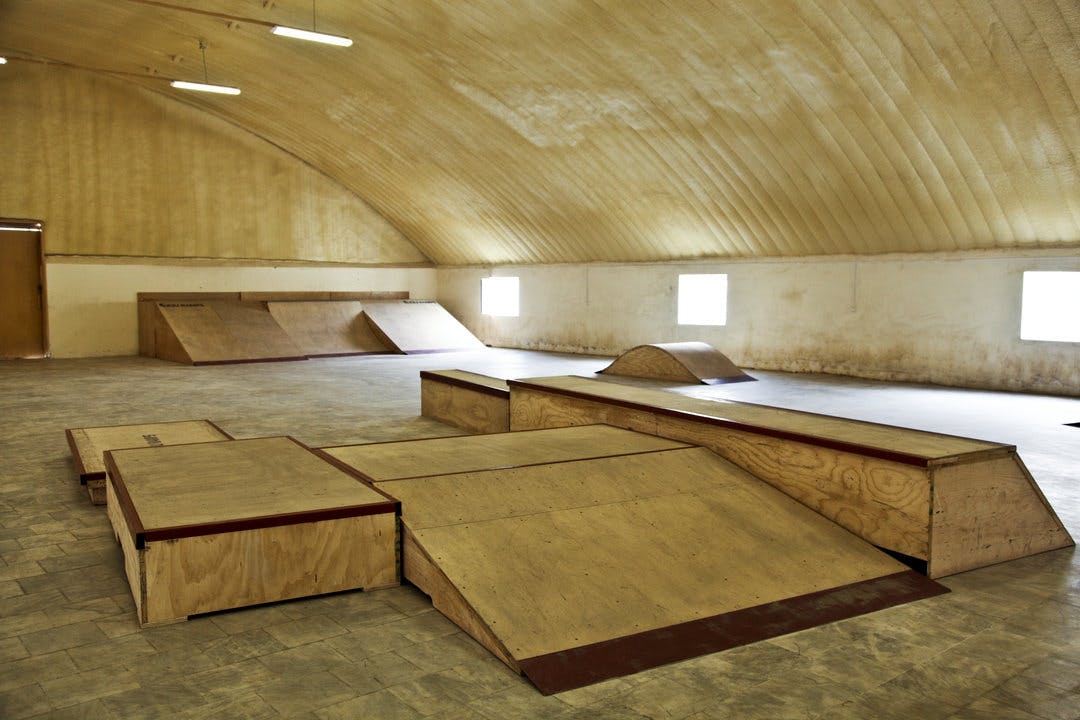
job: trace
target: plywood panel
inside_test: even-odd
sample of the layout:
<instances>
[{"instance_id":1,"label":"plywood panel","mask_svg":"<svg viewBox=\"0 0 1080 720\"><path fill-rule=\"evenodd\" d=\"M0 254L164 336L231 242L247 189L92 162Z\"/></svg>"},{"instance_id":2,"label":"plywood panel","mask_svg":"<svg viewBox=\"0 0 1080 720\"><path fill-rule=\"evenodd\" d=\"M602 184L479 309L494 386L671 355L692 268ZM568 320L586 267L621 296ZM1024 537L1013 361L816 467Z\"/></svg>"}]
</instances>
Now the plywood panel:
<instances>
[{"instance_id":1,"label":"plywood panel","mask_svg":"<svg viewBox=\"0 0 1080 720\"><path fill-rule=\"evenodd\" d=\"M425 528L416 527L436 511L417 499L411 504L421 511L404 519L419 543L516 658L527 658L713 615L903 570L903 566L787 497L707 453L711 461L698 457L699 474L692 467L667 473L673 488L667 494L635 499L632 492L619 501L581 507L561 506L564 487L550 489L551 510L460 523L455 507ZM545 487L545 467L521 471L536 476L537 494ZM516 507L517 484L501 495L506 507ZM609 464L606 460L585 461L580 476L593 477L587 467ZM699 451L660 452L651 457L685 456ZM638 458L623 461L633 467Z\"/></svg>"},{"instance_id":2,"label":"plywood panel","mask_svg":"<svg viewBox=\"0 0 1080 720\"><path fill-rule=\"evenodd\" d=\"M377 331L395 348L401 353L413 353L452 350L478 349L485 347L475 336L440 305L432 301L403 301L401 302L365 303L364 310Z\"/></svg>"},{"instance_id":3,"label":"plywood panel","mask_svg":"<svg viewBox=\"0 0 1080 720\"><path fill-rule=\"evenodd\" d=\"M509 391L504 389L503 395L485 391L485 386L467 387L464 383L449 384L436 378L421 376L421 415L475 433L496 433L509 431Z\"/></svg>"},{"instance_id":4,"label":"plywood panel","mask_svg":"<svg viewBox=\"0 0 1080 720\"><path fill-rule=\"evenodd\" d=\"M322 448L324 452L354 468L375 482L460 473L480 470L516 467L573 460L652 452L687 447L682 443L602 425L481 435Z\"/></svg>"},{"instance_id":5,"label":"plywood panel","mask_svg":"<svg viewBox=\"0 0 1080 720\"><path fill-rule=\"evenodd\" d=\"M123 483L145 529L227 523L241 519L300 513L386 502L385 496L331 465L306 448L289 438L277 437L212 443L118 450L109 453L123 477Z\"/></svg>"},{"instance_id":6,"label":"plywood panel","mask_svg":"<svg viewBox=\"0 0 1080 720\"><path fill-rule=\"evenodd\" d=\"M363 313L363 306L360 301L288 302L273 301L266 303L270 314L297 347L309 356L322 356L379 353L390 352L390 348L374 333Z\"/></svg>"},{"instance_id":7,"label":"plywood panel","mask_svg":"<svg viewBox=\"0 0 1080 720\"><path fill-rule=\"evenodd\" d=\"M138 447L149 447L230 440L231 436L223 431L209 420L194 420L144 424L67 429L66 433L80 481L87 486L87 491L93 504L102 504L106 502L105 480L106 470L103 457L104 451Z\"/></svg>"},{"instance_id":8,"label":"plywood panel","mask_svg":"<svg viewBox=\"0 0 1080 720\"><path fill-rule=\"evenodd\" d=\"M214 302L208 303L222 320L239 354L236 359L272 359L304 358L304 353L276 322L264 302Z\"/></svg>"},{"instance_id":9,"label":"plywood panel","mask_svg":"<svg viewBox=\"0 0 1080 720\"><path fill-rule=\"evenodd\" d=\"M141 623L152 624L206 612L352 589L372 589L397 585L397 521L393 512L191 537L148 544L144 552L146 602Z\"/></svg>"},{"instance_id":10,"label":"plywood panel","mask_svg":"<svg viewBox=\"0 0 1080 720\"><path fill-rule=\"evenodd\" d=\"M1072 545L1073 540L1018 456L1014 455L981 463L964 464L937 469L933 472L934 501L930 574L942 576Z\"/></svg>"}]
</instances>

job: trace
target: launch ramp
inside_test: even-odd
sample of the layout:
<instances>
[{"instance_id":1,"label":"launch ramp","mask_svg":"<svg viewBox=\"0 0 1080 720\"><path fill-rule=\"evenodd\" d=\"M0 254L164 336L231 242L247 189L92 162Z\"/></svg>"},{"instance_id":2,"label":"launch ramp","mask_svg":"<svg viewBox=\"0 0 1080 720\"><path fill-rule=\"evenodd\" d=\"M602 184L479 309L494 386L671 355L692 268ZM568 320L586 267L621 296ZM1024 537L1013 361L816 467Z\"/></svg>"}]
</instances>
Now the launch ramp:
<instances>
[{"instance_id":1,"label":"launch ramp","mask_svg":"<svg viewBox=\"0 0 1080 720\"><path fill-rule=\"evenodd\" d=\"M527 676L544 693L556 692L944 592L942 588L705 448L665 444L604 425L376 445L370 451L333 452L376 481L377 487L402 501L404 576L431 596L435 606L511 667ZM517 449L522 461L543 463L453 472L462 468L481 468L513 461ZM478 446L457 455L447 450L456 439ZM416 458L430 458L427 476L417 477ZM580 446L582 459L568 459L568 445Z\"/></svg>"}]
</instances>

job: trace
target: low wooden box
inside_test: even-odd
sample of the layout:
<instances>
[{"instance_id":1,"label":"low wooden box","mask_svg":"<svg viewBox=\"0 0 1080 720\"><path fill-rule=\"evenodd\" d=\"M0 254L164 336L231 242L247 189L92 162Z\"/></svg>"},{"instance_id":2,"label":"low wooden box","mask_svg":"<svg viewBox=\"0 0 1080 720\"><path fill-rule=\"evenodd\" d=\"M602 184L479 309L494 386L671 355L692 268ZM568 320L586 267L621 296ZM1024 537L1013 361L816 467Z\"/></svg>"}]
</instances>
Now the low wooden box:
<instances>
[{"instance_id":1,"label":"low wooden box","mask_svg":"<svg viewBox=\"0 0 1080 720\"><path fill-rule=\"evenodd\" d=\"M80 483L85 486L91 502L95 505L103 505L106 501L106 469L104 463L104 452L109 450L232 440L232 436L208 419L196 420L66 429L66 435Z\"/></svg>"},{"instance_id":2,"label":"low wooden box","mask_svg":"<svg viewBox=\"0 0 1080 720\"><path fill-rule=\"evenodd\" d=\"M459 370L444 370L440 371L421 371L421 415L475 433L499 433L509 431L509 389L506 381L475 373Z\"/></svg>"},{"instance_id":3,"label":"low wooden box","mask_svg":"<svg viewBox=\"0 0 1080 720\"><path fill-rule=\"evenodd\" d=\"M400 582L398 554L398 502L327 461L291 437L276 437L216 443L109 451L104 455L108 471L108 515L120 542L140 624L158 624L186 619L190 615L351 589L371 589L396 585Z\"/></svg>"}]
</instances>

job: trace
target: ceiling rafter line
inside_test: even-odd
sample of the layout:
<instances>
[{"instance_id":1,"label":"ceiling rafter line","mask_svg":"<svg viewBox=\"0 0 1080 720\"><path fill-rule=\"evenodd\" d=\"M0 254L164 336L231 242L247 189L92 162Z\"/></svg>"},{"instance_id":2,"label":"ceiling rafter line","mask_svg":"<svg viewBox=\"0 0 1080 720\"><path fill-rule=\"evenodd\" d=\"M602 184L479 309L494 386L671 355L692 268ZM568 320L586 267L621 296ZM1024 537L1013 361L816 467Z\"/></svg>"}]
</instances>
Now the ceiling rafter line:
<instances>
[{"instance_id":1,"label":"ceiling rafter line","mask_svg":"<svg viewBox=\"0 0 1080 720\"><path fill-rule=\"evenodd\" d=\"M50 66L55 66L79 70L94 73L165 82L181 79L177 78L149 73L140 73L90 66L26 54L19 51L19 55L6 54L8 61L12 60Z\"/></svg>"},{"instance_id":2,"label":"ceiling rafter line","mask_svg":"<svg viewBox=\"0 0 1080 720\"><path fill-rule=\"evenodd\" d=\"M673 189L672 197L678 197L686 208L690 208L701 225L714 227L718 224L715 213L700 209L694 202L693 193L685 188L685 183L677 182L684 176L680 171L681 164L677 165L663 153L664 144L652 141L648 134L629 126L626 130L636 138L636 147L631 147L637 162L649 162L665 180L667 185ZM656 107L653 96L632 78L622 75L625 82L650 101L642 108L654 120L658 120L658 126L666 131L666 135L670 138L670 132L665 129L672 124L670 118ZM753 241L757 234L751 231L751 238L742 238L745 248L743 252L753 254ZM588 47L589 41L576 32L574 36L581 46ZM610 16L613 22L617 22L617 18ZM712 216L712 224L706 215Z\"/></svg>"},{"instance_id":3,"label":"ceiling rafter line","mask_svg":"<svg viewBox=\"0 0 1080 720\"><path fill-rule=\"evenodd\" d=\"M951 198L955 213L967 230L966 238L954 232L951 239L958 250L977 244L979 236L975 226L980 219L989 234L991 226L981 198L976 193L977 181L986 179L978 163L968 166L962 157L969 148L963 135L957 127L948 103L944 102L938 84L933 81L933 63L942 68L946 67L941 54L927 35L924 23L916 23L910 30L912 35L905 34L904 29L883 8L877 7L883 23L889 27L912 61L912 76L917 75L925 84L925 90L935 98L942 109L936 114L928 110L917 98L917 90L908 79L904 83L913 99L920 104L922 118L937 141L935 151L932 160ZM894 74L899 75L896 65L890 61ZM955 176L958 181L954 183L949 176ZM970 212L973 206L979 213Z\"/></svg>"},{"instance_id":4,"label":"ceiling rafter line","mask_svg":"<svg viewBox=\"0 0 1080 720\"><path fill-rule=\"evenodd\" d=\"M874 122L867 122L866 118L857 112L847 111L829 111L828 115L818 118L817 122L835 146L837 157L844 158L859 175L867 179L865 184L888 219L891 239L882 242L895 248L898 234L906 227L909 239L917 236L909 209L916 201L907 190L884 181L882 167L899 177L903 173L892 146L899 147L898 142L890 144L885 140L889 127L874 109ZM823 20L823 9L814 5L801 15L806 28L813 36L819 47L824 49L844 73L852 88L858 92L866 106L874 108L874 101L853 71L850 61L855 48L846 34L834 25L830 28ZM802 101L802 108L811 107L804 96L792 88ZM838 43L829 43L829 36L839 37ZM918 221L926 225L920 214L915 213Z\"/></svg>"},{"instance_id":5,"label":"ceiling rafter line","mask_svg":"<svg viewBox=\"0 0 1080 720\"><path fill-rule=\"evenodd\" d=\"M857 61L866 74L863 80L856 79L873 113L875 122L879 123L891 142L883 140L885 152L892 157L894 166L900 176L910 173L910 182L902 183L914 212L908 212L927 230L921 235L916 235L905 241L905 250L926 251L935 238L945 237L951 232L930 184L924 176L924 169L934 171L933 164L917 132L899 106L898 99L890 91L890 83L882 75L889 62L877 41L865 24L848 9L844 8L846 14L830 15L818 0L812 0L824 26L833 28L850 47L850 61ZM856 37L877 47L877 53L868 52ZM929 168L920 168L927 163L931 164Z\"/></svg>"},{"instance_id":6,"label":"ceiling rafter line","mask_svg":"<svg viewBox=\"0 0 1080 720\"><path fill-rule=\"evenodd\" d=\"M793 213L799 217L807 230L802 241L804 252L791 253L793 243L789 239L786 252L781 250L780 255L811 255L826 251L823 246L830 241L836 251L847 250L850 244L842 248L832 238L841 235L845 225L821 190L827 185L823 176L816 183L810 178L806 166L776 133L757 107L752 107L752 119L736 113L728 125L733 129L732 138L741 138L745 130L761 141L754 143L740 142L745 150L736 152L743 157L752 153L756 166L764 168L787 199L791 210L784 209L770 193L766 194L779 213L785 216L792 234L799 238L797 225L789 216ZM803 110L809 107L804 97L793 85L787 84L792 94L778 93L777 97L807 131L807 135L813 137L813 120L809 121ZM769 45L779 47L783 44L760 22L755 21L741 9L731 8L732 13L738 13L756 28L756 32L748 32L747 39L765 56ZM739 68L736 62L731 61L731 71L740 81L752 86L767 78L767 71L757 68L757 77ZM798 134L794 134L794 142L807 158L815 157L813 149L807 148ZM845 207L849 227L855 228L858 223ZM791 166L804 175L805 183L795 179ZM830 130L822 125L825 134L831 137ZM799 103L792 102L791 96L799 97ZM822 147L828 153L828 148L819 140ZM754 180L760 184L760 178L754 175ZM810 163L813 172L820 172ZM851 195L858 196L852 188ZM811 195L818 197L816 203Z\"/></svg>"},{"instance_id":7,"label":"ceiling rafter line","mask_svg":"<svg viewBox=\"0 0 1080 720\"><path fill-rule=\"evenodd\" d=\"M972 183L973 175L968 175L969 185L974 193L977 185L986 198L978 204L988 226L990 234L989 238L997 245L1001 236L998 229L1007 229L1009 242L1014 242L1019 235L1012 214L1008 212L990 177L985 156L978 151L956 117L949 113L949 118L960 145L967 152L969 164L977 169L978 176ZM936 27L948 37L949 50L954 50L963 63L957 63L957 69L963 69L970 75L974 74L973 65L965 49L950 25L945 20L933 3L929 3L927 9L936 22ZM999 167L1003 166L1000 154L994 143L986 141L985 145L989 150ZM925 30L920 28L927 43L934 46Z\"/></svg>"},{"instance_id":8,"label":"ceiling rafter line","mask_svg":"<svg viewBox=\"0 0 1080 720\"><path fill-rule=\"evenodd\" d=\"M278 23L247 17L239 16L213 11L206 10L165 2L158 0L128 0L128 2L176 11L202 15L235 22L254 24L270 28L275 27Z\"/></svg>"}]
</instances>

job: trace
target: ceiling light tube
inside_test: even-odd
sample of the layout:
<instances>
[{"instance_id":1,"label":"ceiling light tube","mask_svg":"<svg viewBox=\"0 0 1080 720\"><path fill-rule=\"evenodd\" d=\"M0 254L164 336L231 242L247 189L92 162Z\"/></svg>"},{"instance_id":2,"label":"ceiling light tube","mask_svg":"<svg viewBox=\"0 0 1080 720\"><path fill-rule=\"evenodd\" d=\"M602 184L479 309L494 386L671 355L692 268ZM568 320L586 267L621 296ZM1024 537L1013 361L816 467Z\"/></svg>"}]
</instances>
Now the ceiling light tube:
<instances>
[{"instance_id":1,"label":"ceiling light tube","mask_svg":"<svg viewBox=\"0 0 1080 720\"><path fill-rule=\"evenodd\" d=\"M350 47L353 41L349 38L278 25L272 28L272 34L288 37L344 47Z\"/></svg>"},{"instance_id":2,"label":"ceiling light tube","mask_svg":"<svg viewBox=\"0 0 1080 720\"><path fill-rule=\"evenodd\" d=\"M8 62L6 58L4 57L0 57L0 65L5 64Z\"/></svg>"},{"instance_id":3,"label":"ceiling light tube","mask_svg":"<svg viewBox=\"0 0 1080 720\"><path fill-rule=\"evenodd\" d=\"M229 95L238 95L241 93L240 89L232 87L175 80L169 84L174 88L197 91Z\"/></svg>"}]
</instances>

